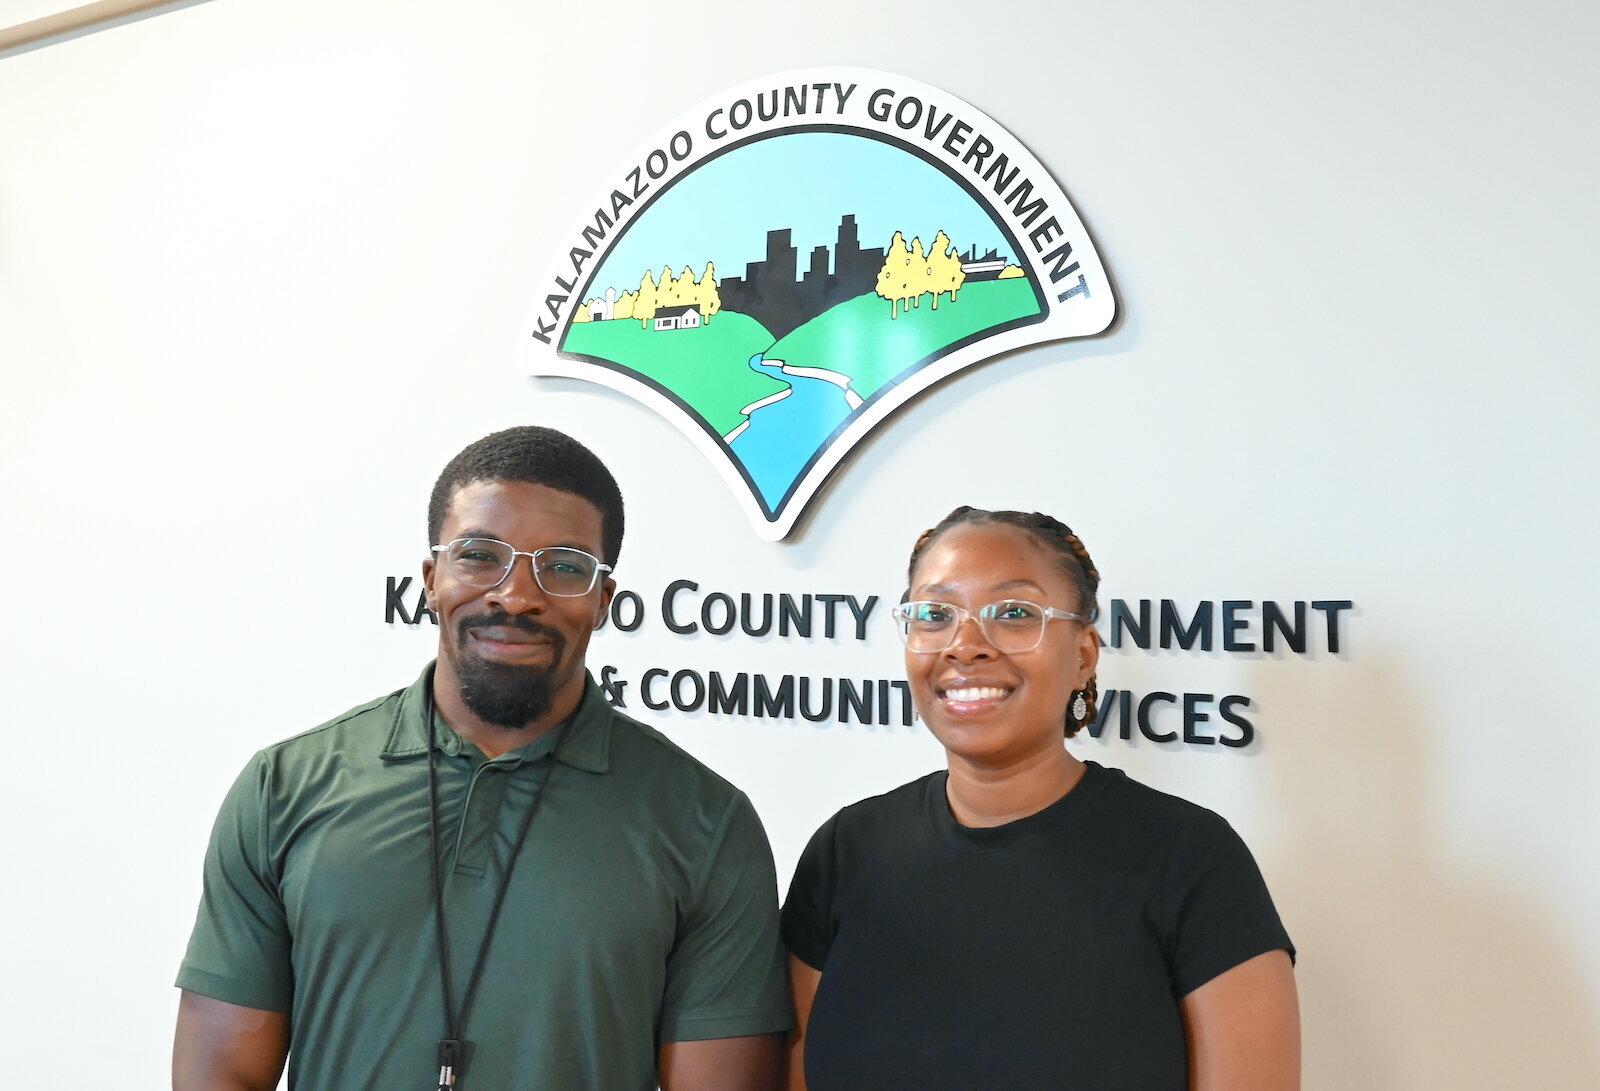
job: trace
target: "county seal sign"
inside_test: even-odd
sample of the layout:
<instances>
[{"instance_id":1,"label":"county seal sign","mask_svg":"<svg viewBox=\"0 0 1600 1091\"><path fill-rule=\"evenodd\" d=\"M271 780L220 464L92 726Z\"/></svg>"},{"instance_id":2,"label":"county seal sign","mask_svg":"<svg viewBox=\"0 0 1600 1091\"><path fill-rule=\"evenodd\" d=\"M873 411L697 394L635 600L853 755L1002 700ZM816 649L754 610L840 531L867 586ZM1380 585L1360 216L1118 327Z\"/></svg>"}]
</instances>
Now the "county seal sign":
<instances>
[{"instance_id":1,"label":"county seal sign","mask_svg":"<svg viewBox=\"0 0 1600 1091\"><path fill-rule=\"evenodd\" d=\"M517 345L517 367L527 375L584 378L626 393L658 411L691 438L728 480L763 539L787 536L813 496L854 445L912 396L969 365L1026 345L1099 334L1114 320L1115 302L1104 268L1076 211L1042 165L996 121L955 96L904 77L864 69L816 68L759 79L714 96L664 126L605 181L565 234L537 289Z\"/></svg>"}]
</instances>

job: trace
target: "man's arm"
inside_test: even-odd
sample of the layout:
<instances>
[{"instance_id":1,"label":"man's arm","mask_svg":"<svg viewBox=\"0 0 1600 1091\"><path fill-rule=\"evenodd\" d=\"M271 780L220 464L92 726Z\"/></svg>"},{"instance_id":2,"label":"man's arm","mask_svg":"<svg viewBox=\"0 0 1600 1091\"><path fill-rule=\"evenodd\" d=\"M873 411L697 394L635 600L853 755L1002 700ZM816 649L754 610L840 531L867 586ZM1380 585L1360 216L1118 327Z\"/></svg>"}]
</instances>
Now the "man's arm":
<instances>
[{"instance_id":1,"label":"man's arm","mask_svg":"<svg viewBox=\"0 0 1600 1091\"><path fill-rule=\"evenodd\" d=\"M807 1091L804 1070L804 1058L805 1036L811 1011L822 973L791 954L788 958L788 969L795 1024L788 1041L787 1060L787 1091Z\"/></svg>"},{"instance_id":2,"label":"man's arm","mask_svg":"<svg viewBox=\"0 0 1600 1091\"><path fill-rule=\"evenodd\" d=\"M767 1034L743 1037L663 1043L658 1061L660 1091L775 1091L780 1087L782 1034Z\"/></svg>"},{"instance_id":3,"label":"man's arm","mask_svg":"<svg viewBox=\"0 0 1600 1091\"><path fill-rule=\"evenodd\" d=\"M172 1091L272 1091L276 1088L287 1057L289 1038L287 1017L284 1013L241 1007L184 989L181 994L173 1054Z\"/></svg>"},{"instance_id":4,"label":"man's arm","mask_svg":"<svg viewBox=\"0 0 1600 1091\"><path fill-rule=\"evenodd\" d=\"M1286 951L1278 950L1261 954L1223 973L1183 997L1181 1004L1188 1041L1189 1085L1192 1091L1296 1091L1300 1086L1300 1032L1297 996L1291 961Z\"/></svg>"},{"instance_id":5,"label":"man's arm","mask_svg":"<svg viewBox=\"0 0 1600 1091\"><path fill-rule=\"evenodd\" d=\"M790 1023L778 929L775 874L768 845L757 814L744 796L730 797L711 842L695 894L689 899L667 965L667 980L659 1017L658 1077L662 1091L774 1091L781 1086L782 1041Z\"/></svg>"}]
</instances>

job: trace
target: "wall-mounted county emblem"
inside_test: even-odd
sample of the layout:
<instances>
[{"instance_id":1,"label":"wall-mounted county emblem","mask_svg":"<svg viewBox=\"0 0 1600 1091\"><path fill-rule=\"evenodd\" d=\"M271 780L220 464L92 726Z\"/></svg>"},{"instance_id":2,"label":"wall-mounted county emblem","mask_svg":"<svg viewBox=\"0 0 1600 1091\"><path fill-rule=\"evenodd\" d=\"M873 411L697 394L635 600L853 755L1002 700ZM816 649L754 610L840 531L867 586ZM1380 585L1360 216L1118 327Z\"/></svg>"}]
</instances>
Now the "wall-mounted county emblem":
<instances>
[{"instance_id":1,"label":"wall-mounted county emblem","mask_svg":"<svg viewBox=\"0 0 1600 1091\"><path fill-rule=\"evenodd\" d=\"M861 69L821 68L771 76L716 95L666 126L616 171L579 215L539 284L518 344L517 365L525 374L584 378L629 394L656 409L689 435L730 481L762 538L781 540L853 445L915 393L969 365L1021 346L1100 333L1111 324L1116 306L1104 269L1074 208L1040 163L990 117L954 96L903 77Z\"/></svg>"}]
</instances>

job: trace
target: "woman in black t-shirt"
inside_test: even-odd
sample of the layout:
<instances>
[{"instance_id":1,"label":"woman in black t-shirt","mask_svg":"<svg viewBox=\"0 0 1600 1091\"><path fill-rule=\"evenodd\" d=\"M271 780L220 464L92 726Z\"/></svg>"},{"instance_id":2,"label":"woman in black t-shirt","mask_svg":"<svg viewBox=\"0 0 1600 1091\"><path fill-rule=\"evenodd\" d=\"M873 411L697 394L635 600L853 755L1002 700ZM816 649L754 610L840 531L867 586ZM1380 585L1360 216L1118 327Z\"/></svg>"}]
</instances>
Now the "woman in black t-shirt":
<instances>
[{"instance_id":1,"label":"woman in black t-shirt","mask_svg":"<svg viewBox=\"0 0 1600 1091\"><path fill-rule=\"evenodd\" d=\"M842 810L818 831L803 854L782 913L798 1027L791 1053L791 1089L1136 1089L1140 1091L1283 1091L1299 1084L1299 1032L1291 946L1251 855L1226 822L1212 812L1136 783L1117 771L1075 758L1061 742L1095 717L1098 640L1092 627L1099 576L1078 537L1050 516L960 508L920 538L911 556L908 600L897 607L911 692L923 721L947 751L946 770Z\"/></svg>"}]
</instances>

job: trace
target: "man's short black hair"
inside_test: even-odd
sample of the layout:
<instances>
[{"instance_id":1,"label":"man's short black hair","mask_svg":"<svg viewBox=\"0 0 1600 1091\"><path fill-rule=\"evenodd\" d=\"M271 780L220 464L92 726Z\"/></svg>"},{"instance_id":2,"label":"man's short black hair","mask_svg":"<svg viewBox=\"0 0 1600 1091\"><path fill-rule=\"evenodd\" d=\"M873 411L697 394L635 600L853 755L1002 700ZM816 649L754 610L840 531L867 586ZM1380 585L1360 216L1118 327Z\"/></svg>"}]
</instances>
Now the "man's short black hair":
<instances>
[{"instance_id":1,"label":"man's short black hair","mask_svg":"<svg viewBox=\"0 0 1600 1091\"><path fill-rule=\"evenodd\" d=\"M463 486L486 481L517 481L541 485L577 496L592 503L602 515L602 562L615 567L622 542L624 526L623 500L615 479L598 457L575 439L555 429L538 426L520 426L493 433L469 445L451 460L436 482L430 498L428 514L428 543L437 545L454 493Z\"/></svg>"}]
</instances>

